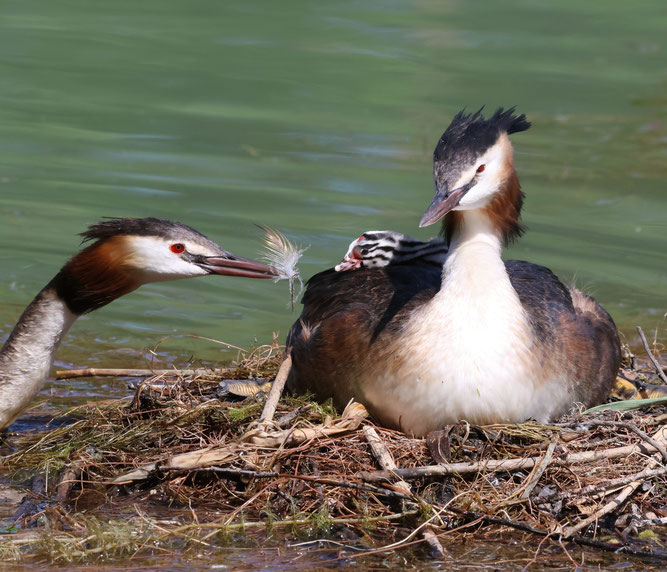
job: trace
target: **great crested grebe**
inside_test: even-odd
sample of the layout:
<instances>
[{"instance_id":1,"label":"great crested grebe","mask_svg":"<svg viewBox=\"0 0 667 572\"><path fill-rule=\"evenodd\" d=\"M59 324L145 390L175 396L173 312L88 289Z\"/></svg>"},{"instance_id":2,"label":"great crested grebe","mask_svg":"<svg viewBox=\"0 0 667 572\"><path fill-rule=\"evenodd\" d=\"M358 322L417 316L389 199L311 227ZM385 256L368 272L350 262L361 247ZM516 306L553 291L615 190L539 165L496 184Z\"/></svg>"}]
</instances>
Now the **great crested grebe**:
<instances>
[{"instance_id":1,"label":"great crested grebe","mask_svg":"<svg viewBox=\"0 0 667 572\"><path fill-rule=\"evenodd\" d=\"M57 349L67 331L79 316L99 308L147 283L215 274L256 278L276 278L277 272L273 267L226 252L202 234L181 223L155 218L115 218L96 223L81 234L84 242L94 241L67 262L52 280L40 291L21 316L10 336L0 351L0 430L10 424L30 403L42 387L48 375Z\"/></svg>"},{"instance_id":2,"label":"great crested grebe","mask_svg":"<svg viewBox=\"0 0 667 572\"><path fill-rule=\"evenodd\" d=\"M352 398L364 404L381 424L418 436L463 419L475 423L518 422L531 418L546 423L580 404L590 406L606 399L620 364L620 342L612 319L594 299L562 284L550 270L529 262L501 260L501 247L521 235L520 213L523 197L514 165L509 134L526 130L530 125L524 115L515 115L513 110L500 109L486 120L480 113L458 113L437 144L434 153L435 198L420 222L422 227L443 219L443 234L449 249L443 265L409 263L345 272L326 271L311 277L303 299L304 310L287 337L293 363L287 385L294 391L313 391L319 399L331 398L340 409Z\"/></svg>"}]
</instances>

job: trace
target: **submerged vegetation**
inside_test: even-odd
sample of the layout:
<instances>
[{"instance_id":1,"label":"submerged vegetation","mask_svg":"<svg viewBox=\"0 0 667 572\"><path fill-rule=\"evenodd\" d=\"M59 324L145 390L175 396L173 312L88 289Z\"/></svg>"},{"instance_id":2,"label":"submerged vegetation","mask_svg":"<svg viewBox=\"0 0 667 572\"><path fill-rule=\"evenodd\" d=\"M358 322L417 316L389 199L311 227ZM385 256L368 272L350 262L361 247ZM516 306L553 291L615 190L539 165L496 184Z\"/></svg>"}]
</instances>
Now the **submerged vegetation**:
<instances>
[{"instance_id":1,"label":"submerged vegetation","mask_svg":"<svg viewBox=\"0 0 667 572\"><path fill-rule=\"evenodd\" d=\"M533 423L477 427L463 422L417 439L372 425L361 405L351 403L342 415L305 397L282 396L273 413L263 380L281 377L282 348L265 345L226 369L160 372L140 382L132 398L89 404L66 413L70 422L50 430L9 436L12 449L2 460L2 473L24 497L13 515L6 515L0 541L0 560L64 563L135 558L173 551L207 553L260 533L267 537L279 533L302 542L320 538L335 540L345 558L421 543L436 558L447 558L446 542L473 532L478 539L513 530L562 543L574 543L656 559L666 559L667 485L667 417L664 398L649 400L651 407L622 412L624 406L575 414L549 426ZM653 364L632 362L621 373L630 380L650 381ZM249 384L232 380L257 380Z\"/></svg>"}]
</instances>

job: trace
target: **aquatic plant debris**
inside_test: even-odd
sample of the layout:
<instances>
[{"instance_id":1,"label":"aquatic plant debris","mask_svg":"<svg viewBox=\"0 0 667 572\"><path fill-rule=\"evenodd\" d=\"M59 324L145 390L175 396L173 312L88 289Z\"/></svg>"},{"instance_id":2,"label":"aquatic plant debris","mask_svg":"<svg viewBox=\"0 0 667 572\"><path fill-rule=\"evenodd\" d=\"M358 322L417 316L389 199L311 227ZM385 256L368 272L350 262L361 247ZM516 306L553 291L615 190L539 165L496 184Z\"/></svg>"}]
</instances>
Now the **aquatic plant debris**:
<instances>
[{"instance_id":1,"label":"aquatic plant debris","mask_svg":"<svg viewBox=\"0 0 667 572\"><path fill-rule=\"evenodd\" d=\"M307 248L301 248L290 241L282 232L267 226L257 225L264 233L265 250L262 254L262 258L279 271L279 275L274 279L274 283L280 280L289 280L290 290L290 301L289 306L292 311L294 310L294 298L300 296L303 289L303 283L296 266L299 260ZM294 290L294 280L298 280L300 286L300 290L295 297Z\"/></svg>"}]
</instances>

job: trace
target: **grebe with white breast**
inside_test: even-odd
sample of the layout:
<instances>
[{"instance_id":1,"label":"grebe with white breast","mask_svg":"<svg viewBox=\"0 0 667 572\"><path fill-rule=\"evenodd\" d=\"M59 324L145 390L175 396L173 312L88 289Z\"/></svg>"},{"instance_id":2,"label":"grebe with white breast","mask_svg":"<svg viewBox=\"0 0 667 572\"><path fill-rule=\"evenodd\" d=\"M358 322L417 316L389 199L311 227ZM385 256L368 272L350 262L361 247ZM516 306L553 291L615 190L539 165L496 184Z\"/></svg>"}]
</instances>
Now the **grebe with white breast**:
<instances>
[{"instance_id":1,"label":"grebe with white breast","mask_svg":"<svg viewBox=\"0 0 667 572\"><path fill-rule=\"evenodd\" d=\"M602 402L608 395L620 364L620 342L613 321L601 306L590 297L561 283L549 269L529 262L501 260L501 247L522 234L520 215L523 200L508 135L528 129L526 117L501 108L486 120L480 113L458 113L437 144L434 153L435 198L421 220L420 227L443 220L443 234L448 250L442 266L424 261L344 272L326 271L311 277L303 299L303 312L290 331L287 343L293 362L287 386L296 391L311 391L320 399L331 398L340 409L352 398L364 404L380 423L418 436L465 418L474 423L518 422L531 418L545 423L571 410L577 404L588 406Z\"/></svg>"}]
</instances>

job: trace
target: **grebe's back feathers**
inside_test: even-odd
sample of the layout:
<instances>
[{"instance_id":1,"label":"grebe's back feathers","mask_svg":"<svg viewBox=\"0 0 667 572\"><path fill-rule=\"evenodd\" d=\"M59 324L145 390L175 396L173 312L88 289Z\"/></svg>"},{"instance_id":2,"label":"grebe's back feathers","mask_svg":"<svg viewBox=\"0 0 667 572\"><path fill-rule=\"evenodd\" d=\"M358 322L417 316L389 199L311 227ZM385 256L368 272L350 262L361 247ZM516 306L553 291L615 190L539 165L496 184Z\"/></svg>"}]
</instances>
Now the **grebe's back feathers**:
<instances>
[{"instance_id":1,"label":"grebe's back feathers","mask_svg":"<svg viewBox=\"0 0 667 572\"><path fill-rule=\"evenodd\" d=\"M621 357L619 336L613 320L600 304L579 290L565 286L553 272L544 266L517 260L504 261L511 282L527 315L537 341L548 350L548 359L553 363L544 365L558 371L568 371L572 379L587 380L587 383L578 383L573 388L573 402L589 404L602 402L608 396L615 378L608 373L619 369Z\"/></svg>"},{"instance_id":2,"label":"grebe's back feathers","mask_svg":"<svg viewBox=\"0 0 667 572\"><path fill-rule=\"evenodd\" d=\"M419 262L409 265L396 265L373 269L361 268L352 272L336 272L332 269L318 273L309 279L302 301L304 308L300 321L315 324L349 308L361 309L372 314L368 326L374 333L373 340L382 332L382 325L390 322L397 314L406 313L413 307L424 303L432 298L440 287L442 269L432 264ZM377 305L378 300L383 301Z\"/></svg>"},{"instance_id":3,"label":"grebe's back feathers","mask_svg":"<svg viewBox=\"0 0 667 572\"><path fill-rule=\"evenodd\" d=\"M380 268L362 268L349 272L336 272L332 269L314 275L309 281L302 301L304 305L302 313L289 332L286 343L293 355L292 366L287 382L288 389L295 392L312 391L319 400L333 399L334 406L342 410L351 397L362 403L367 403L361 381L365 372L376 363L389 362L392 358L392 340L397 336L414 311L430 301L440 287L441 269L431 264L389 266Z\"/></svg>"}]
</instances>

